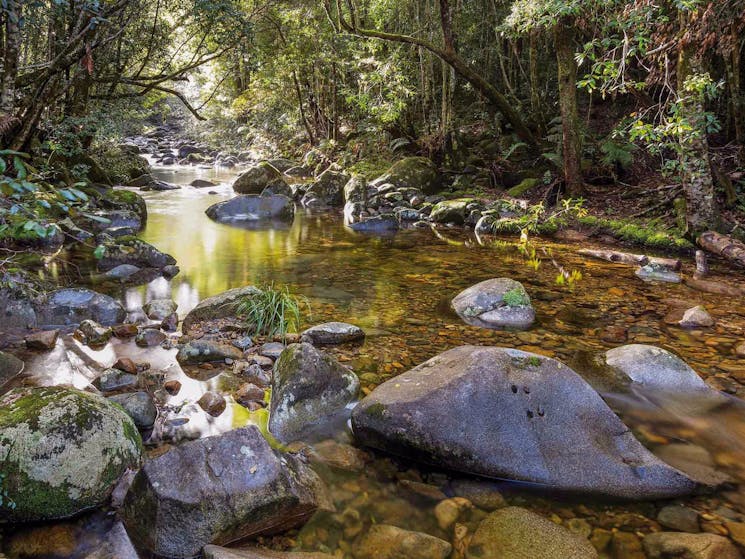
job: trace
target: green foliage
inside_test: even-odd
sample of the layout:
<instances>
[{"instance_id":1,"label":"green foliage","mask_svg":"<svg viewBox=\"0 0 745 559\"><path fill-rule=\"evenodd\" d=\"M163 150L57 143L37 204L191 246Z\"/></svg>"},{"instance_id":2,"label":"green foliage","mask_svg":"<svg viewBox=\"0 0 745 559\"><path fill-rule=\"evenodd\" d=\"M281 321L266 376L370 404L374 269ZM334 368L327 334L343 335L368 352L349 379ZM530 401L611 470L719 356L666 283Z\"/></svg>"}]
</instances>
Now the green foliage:
<instances>
[{"instance_id":1,"label":"green foliage","mask_svg":"<svg viewBox=\"0 0 745 559\"><path fill-rule=\"evenodd\" d=\"M530 300L525 290L521 287L516 287L513 289L508 291L503 294L503 302L509 307L515 307L526 306L530 304Z\"/></svg>"},{"instance_id":2,"label":"green foliage","mask_svg":"<svg viewBox=\"0 0 745 559\"><path fill-rule=\"evenodd\" d=\"M642 246L669 250L690 252L694 247L679 231L670 228L654 227L628 221L607 219L589 215L582 217L578 220L581 225L598 229L619 239Z\"/></svg>"},{"instance_id":3,"label":"green foliage","mask_svg":"<svg viewBox=\"0 0 745 559\"><path fill-rule=\"evenodd\" d=\"M248 330L252 333L269 337L276 335L284 336L289 332L298 332L301 324L301 307L305 305L309 307L307 301L291 294L288 287L276 288L271 284L261 288L260 293L245 297L236 304L236 311L238 315L245 323Z\"/></svg>"},{"instance_id":4,"label":"green foliage","mask_svg":"<svg viewBox=\"0 0 745 559\"><path fill-rule=\"evenodd\" d=\"M627 169L633 164L633 153L637 147L632 143L627 141L623 141L623 138L616 138L612 135L603 140L599 147L602 154L601 161L605 166L612 167L618 166L623 169Z\"/></svg>"}]
</instances>

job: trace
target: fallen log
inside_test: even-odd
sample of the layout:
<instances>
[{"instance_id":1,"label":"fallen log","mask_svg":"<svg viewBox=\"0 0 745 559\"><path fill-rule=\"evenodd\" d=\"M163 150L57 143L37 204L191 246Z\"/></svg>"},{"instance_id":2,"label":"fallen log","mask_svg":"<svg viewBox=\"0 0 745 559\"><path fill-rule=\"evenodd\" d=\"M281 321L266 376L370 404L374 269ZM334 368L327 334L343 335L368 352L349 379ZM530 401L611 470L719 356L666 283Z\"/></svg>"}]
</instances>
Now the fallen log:
<instances>
[{"instance_id":1,"label":"fallen log","mask_svg":"<svg viewBox=\"0 0 745 559\"><path fill-rule=\"evenodd\" d=\"M745 267L745 244L728 236L712 231L708 231L701 234L697 241L702 248L727 259L739 266Z\"/></svg>"},{"instance_id":2,"label":"fallen log","mask_svg":"<svg viewBox=\"0 0 745 559\"><path fill-rule=\"evenodd\" d=\"M718 294L730 297L739 298L745 298L745 289L739 288L722 282L692 278L684 278L684 284L689 287L696 290L709 293Z\"/></svg>"},{"instance_id":3,"label":"fallen log","mask_svg":"<svg viewBox=\"0 0 745 559\"><path fill-rule=\"evenodd\" d=\"M579 254L615 263L619 263L642 266L652 264L658 267L668 269L674 271L679 271L682 266L682 262L677 259L650 257L643 255L610 250L580 249Z\"/></svg>"}]
</instances>

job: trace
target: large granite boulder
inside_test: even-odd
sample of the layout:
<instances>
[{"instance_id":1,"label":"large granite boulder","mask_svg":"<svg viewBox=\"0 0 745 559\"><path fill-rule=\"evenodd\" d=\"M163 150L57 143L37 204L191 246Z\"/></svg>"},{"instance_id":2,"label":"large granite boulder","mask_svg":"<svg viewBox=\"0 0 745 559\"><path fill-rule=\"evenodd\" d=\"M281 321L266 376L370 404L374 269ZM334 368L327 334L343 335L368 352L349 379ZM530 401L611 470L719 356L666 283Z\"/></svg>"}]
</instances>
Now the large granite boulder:
<instances>
[{"instance_id":1,"label":"large granite boulder","mask_svg":"<svg viewBox=\"0 0 745 559\"><path fill-rule=\"evenodd\" d=\"M529 297L521 283L507 278L496 278L481 282L459 293L452 301L452 307L464 322L471 325L491 329L508 329L521 330L529 328L535 320L535 313Z\"/></svg>"},{"instance_id":2,"label":"large granite boulder","mask_svg":"<svg viewBox=\"0 0 745 559\"><path fill-rule=\"evenodd\" d=\"M379 386L355 408L351 417L354 434L362 444L452 470L490 477L532 482L552 489L633 499L656 499L688 494L697 487L694 482L647 451L593 389L577 374L559 361L522 351L493 347L462 346L448 351Z\"/></svg>"},{"instance_id":3,"label":"large granite boulder","mask_svg":"<svg viewBox=\"0 0 745 559\"><path fill-rule=\"evenodd\" d=\"M424 157L409 157L396 162L385 174L373 181L376 185L388 183L393 184L396 188L406 187L415 188L420 190L426 194L434 194L441 188L441 178L438 170L435 164L430 160Z\"/></svg>"},{"instance_id":4,"label":"large granite boulder","mask_svg":"<svg viewBox=\"0 0 745 559\"><path fill-rule=\"evenodd\" d=\"M239 194L259 194L269 187L278 187L282 188L287 185L282 175L282 173L268 162L264 161L246 170L236 178L232 186L234 191Z\"/></svg>"},{"instance_id":5,"label":"large granite boulder","mask_svg":"<svg viewBox=\"0 0 745 559\"><path fill-rule=\"evenodd\" d=\"M517 507L506 507L490 514L479 526L471 539L466 555L468 559L597 559L598 553L586 538L577 535L547 519L525 509Z\"/></svg>"},{"instance_id":6,"label":"large granite boulder","mask_svg":"<svg viewBox=\"0 0 745 559\"><path fill-rule=\"evenodd\" d=\"M340 414L348 404L356 399L359 389L359 380L355 374L343 366L330 355L320 352L308 343L290 344L281 354L274 367L269 425L269 429L279 440L290 441L295 440L308 429L316 427L324 420Z\"/></svg>"},{"instance_id":7,"label":"large granite boulder","mask_svg":"<svg viewBox=\"0 0 745 559\"><path fill-rule=\"evenodd\" d=\"M92 320L104 326L109 326L123 322L126 317L126 312L120 303L111 297L85 288L69 288L55 291L51 293L43 304L39 305L37 311L37 320L40 325L58 326L75 325L87 320Z\"/></svg>"},{"instance_id":8,"label":"large granite boulder","mask_svg":"<svg viewBox=\"0 0 745 559\"><path fill-rule=\"evenodd\" d=\"M0 521L23 522L65 518L104 504L122 475L129 469L138 467L142 452L140 435L129 416L118 406L97 395L63 387L13 389L0 398L0 471L4 474L2 482L4 496L0 510Z\"/></svg>"},{"instance_id":9,"label":"large granite boulder","mask_svg":"<svg viewBox=\"0 0 745 559\"><path fill-rule=\"evenodd\" d=\"M261 290L253 286L243 286L245 287L234 288L224 292L202 300L195 308L190 311L184 319L182 325L182 332L187 335L197 326L203 322L224 319L235 319L237 327L240 321L236 318L237 307L244 298L260 294Z\"/></svg>"},{"instance_id":10,"label":"large granite boulder","mask_svg":"<svg viewBox=\"0 0 745 559\"><path fill-rule=\"evenodd\" d=\"M234 541L269 533L276 533L301 525L315 512L319 505L328 506L322 483L312 470L292 455L274 451L254 425L223 434L186 443L146 463L137 475L125 498L122 514L127 530L135 543L158 556L171 557L195 557L206 544L224 545Z\"/></svg>"},{"instance_id":11,"label":"large granite boulder","mask_svg":"<svg viewBox=\"0 0 745 559\"><path fill-rule=\"evenodd\" d=\"M323 172L318 178L306 191L301 202L306 207L329 207L342 206L344 203L344 192L345 186L349 181L350 177L345 173L329 169Z\"/></svg>"},{"instance_id":12,"label":"large granite boulder","mask_svg":"<svg viewBox=\"0 0 745 559\"><path fill-rule=\"evenodd\" d=\"M251 223L265 221L292 221L294 214L294 205L290 197L278 194L273 195L247 195L237 196L229 200L212 205L206 211L207 216L218 222L240 222Z\"/></svg>"}]
</instances>

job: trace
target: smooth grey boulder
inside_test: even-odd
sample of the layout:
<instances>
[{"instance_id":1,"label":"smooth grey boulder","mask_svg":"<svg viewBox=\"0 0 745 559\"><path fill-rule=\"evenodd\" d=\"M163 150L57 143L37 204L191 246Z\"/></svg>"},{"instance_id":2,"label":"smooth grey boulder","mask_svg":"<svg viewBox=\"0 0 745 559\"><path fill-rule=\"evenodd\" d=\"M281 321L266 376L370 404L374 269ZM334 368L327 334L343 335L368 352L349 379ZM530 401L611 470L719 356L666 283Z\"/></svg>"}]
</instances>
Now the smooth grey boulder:
<instances>
[{"instance_id":1,"label":"smooth grey boulder","mask_svg":"<svg viewBox=\"0 0 745 559\"><path fill-rule=\"evenodd\" d=\"M650 559L671 559L675 558L688 559L742 559L742 556L735 545L725 537L709 533L699 534L693 534L673 532L658 532L646 536L642 543L646 556Z\"/></svg>"},{"instance_id":2,"label":"smooth grey boulder","mask_svg":"<svg viewBox=\"0 0 745 559\"><path fill-rule=\"evenodd\" d=\"M307 336L313 344L322 345L331 345L347 343L361 340L365 338L365 334L363 330L357 326L351 324L339 322L328 322L311 327L302 332L302 336Z\"/></svg>"},{"instance_id":3,"label":"smooth grey boulder","mask_svg":"<svg viewBox=\"0 0 745 559\"><path fill-rule=\"evenodd\" d=\"M265 196L255 195L247 195L237 196L229 200L212 205L206 210L206 214L212 219L219 222L256 222L269 220L290 221L294 218L294 204L289 197L277 194Z\"/></svg>"},{"instance_id":4,"label":"smooth grey boulder","mask_svg":"<svg viewBox=\"0 0 745 559\"><path fill-rule=\"evenodd\" d=\"M494 347L463 346L448 351L379 386L356 407L352 414L352 425L357 440L364 445L452 470L489 477L525 481L543 485L550 489L633 499L654 499L687 495L697 487L694 482L647 451L593 389L576 373L559 361L518 350Z\"/></svg>"},{"instance_id":5,"label":"smooth grey boulder","mask_svg":"<svg viewBox=\"0 0 745 559\"><path fill-rule=\"evenodd\" d=\"M108 399L121 406L132 419L137 427L142 430L151 428L157 417L157 410L152 398L147 392L139 391L140 392L128 393L111 396Z\"/></svg>"},{"instance_id":6,"label":"smooth grey boulder","mask_svg":"<svg viewBox=\"0 0 745 559\"><path fill-rule=\"evenodd\" d=\"M85 288L71 288L56 291L50 294L45 303L37 308L38 324L43 325L56 326L75 325L87 320L92 320L104 326L109 326L123 322L126 317L126 312L120 303L111 297Z\"/></svg>"},{"instance_id":7,"label":"smooth grey boulder","mask_svg":"<svg viewBox=\"0 0 745 559\"><path fill-rule=\"evenodd\" d=\"M245 298L260 294L261 290L253 286L243 286L245 287L234 288L202 300L195 308L190 311L184 319L182 325L182 330L184 334L189 334L200 322L230 318L235 318L236 324L239 322L236 316L237 305Z\"/></svg>"},{"instance_id":8,"label":"smooth grey boulder","mask_svg":"<svg viewBox=\"0 0 745 559\"><path fill-rule=\"evenodd\" d=\"M294 456L274 451L254 425L219 435L185 443L146 463L136 476L125 498L122 516L128 532L135 543L157 555L167 557L196 557L206 544L224 545L234 541L269 533L275 534L302 524L321 506L327 507L328 503L323 484L314 472Z\"/></svg>"},{"instance_id":9,"label":"smooth grey boulder","mask_svg":"<svg viewBox=\"0 0 745 559\"><path fill-rule=\"evenodd\" d=\"M316 552L283 552L257 548L244 548L232 549L211 545L204 547L203 554L205 559L335 559L333 555Z\"/></svg>"},{"instance_id":10,"label":"smooth grey boulder","mask_svg":"<svg viewBox=\"0 0 745 559\"><path fill-rule=\"evenodd\" d=\"M466 289L457 295L452 301L452 307L461 319L468 324L484 328L495 329L508 329L521 330L529 328L535 320L535 313L529 297L521 283L508 278L496 278L486 280Z\"/></svg>"},{"instance_id":11,"label":"smooth grey boulder","mask_svg":"<svg viewBox=\"0 0 745 559\"><path fill-rule=\"evenodd\" d=\"M142 310L149 319L154 320L162 320L174 313L178 309L178 304L170 299L163 298L159 299L154 299L149 301L143 305Z\"/></svg>"},{"instance_id":12,"label":"smooth grey boulder","mask_svg":"<svg viewBox=\"0 0 745 559\"><path fill-rule=\"evenodd\" d=\"M233 190L239 194L259 194L267 187L286 184L281 172L268 162L264 161L248 169L239 175L235 180L232 186Z\"/></svg>"},{"instance_id":13,"label":"smooth grey boulder","mask_svg":"<svg viewBox=\"0 0 745 559\"><path fill-rule=\"evenodd\" d=\"M471 539L466 555L467 559L597 559L598 553L588 540L545 518L523 508L515 507L506 507L490 514L481 523Z\"/></svg>"},{"instance_id":14,"label":"smooth grey boulder","mask_svg":"<svg viewBox=\"0 0 745 559\"><path fill-rule=\"evenodd\" d=\"M317 428L319 423L343 412L346 406L357 398L359 390L359 380L355 374L340 364L331 356L321 352L308 343L290 344L281 354L274 367L269 424L269 429L278 439L286 441L295 440L304 432L310 428Z\"/></svg>"},{"instance_id":15,"label":"smooth grey boulder","mask_svg":"<svg viewBox=\"0 0 745 559\"><path fill-rule=\"evenodd\" d=\"M629 383L645 388L667 391L708 391L712 390L687 363L669 351L655 346L639 344L630 344L611 349L605 353L605 363L623 379L627 379Z\"/></svg>"},{"instance_id":16,"label":"smooth grey boulder","mask_svg":"<svg viewBox=\"0 0 745 559\"><path fill-rule=\"evenodd\" d=\"M140 436L133 422L124 411L101 396L65 387L46 387L42 388L17 388L0 397L0 470L5 474L3 480L4 502L14 502L16 507L0 507L0 521L27 522L65 518L104 504L122 475L129 469L136 469L139 465L142 450Z\"/></svg>"}]
</instances>

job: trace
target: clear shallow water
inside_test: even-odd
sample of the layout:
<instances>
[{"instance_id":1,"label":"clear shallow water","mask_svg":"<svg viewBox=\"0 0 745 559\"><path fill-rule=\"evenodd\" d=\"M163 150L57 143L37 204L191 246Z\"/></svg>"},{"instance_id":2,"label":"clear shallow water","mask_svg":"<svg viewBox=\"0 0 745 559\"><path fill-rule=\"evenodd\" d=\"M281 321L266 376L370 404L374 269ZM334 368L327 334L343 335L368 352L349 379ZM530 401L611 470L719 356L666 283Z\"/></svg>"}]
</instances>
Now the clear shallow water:
<instances>
[{"instance_id":1,"label":"clear shallow water","mask_svg":"<svg viewBox=\"0 0 745 559\"><path fill-rule=\"evenodd\" d=\"M215 188L198 189L188 186L176 191L143 193L148 202L149 220L142 238L175 257L182 272L169 282L161 278L147 285L116 291L133 313L147 300L172 295L182 317L202 299L233 287L274 282L308 298L310 309L309 324L331 320L348 321L362 326L369 335L363 346L332 350L361 376L364 393L370 392L376 385L449 348L464 344L510 346L574 362L580 352L606 350L622 342L606 341L609 330L625 330L630 343L649 343L675 351L714 386L740 395L745 378L745 364L734 355L734 346L745 340L745 309L741 301L691 290L683 285L647 284L636 278L631 267L587 260L575 254L582 246L537 240L564 268L581 270L584 279L572 290L556 285L556 270L547 258L536 271L527 264L511 238L482 240L463 230L409 230L385 239L357 234L344 227L339 214L299 214L286 229L248 230L211 222L203 212L209 205L232 197L232 172L181 168L158 169L158 178L183 185L200 178L223 182ZM269 542L274 548L320 550L347 557L353 540L373 523L387 523L452 540L452 535L439 528L433 514L434 502L412 488L412 483L427 482L453 495L451 475L371 454L364 471L343 473L320 469L330 486L337 513L320 513L303 529ZM154 369L183 382L183 392L168 404L187 416L201 435L214 434L246 421L244 413L235 405L215 420L188 408L207 390L222 389L223 375L206 380L193 379L175 364L174 351L138 349L133 343L113 344L96 353L68 339L58 347L53 358L30 364L41 384L69 382L82 387L93 377L97 365L110 366L120 355L150 361ZM724 465L742 462L742 411L737 407L699 418L680 417L664 407L636 413L635 423L647 441L662 448L681 440L693 440L711 451L704 459ZM449 301L464 288L485 279L503 275L522 281L532 298L539 320L528 332L514 333L483 330L465 325L449 309ZM653 504L614 504L547 495L510 483L496 484L510 503L528 507L569 526L579 518L594 528L641 533L657 528ZM15 553L17 557L85 557L89 544L105 537L112 524L109 517L96 517L19 532L6 547L13 550L14 542L49 537L49 533L85 533L86 538L68 537L68 548L49 546L37 552ZM713 329L687 332L663 321L670 309L703 303L718 323ZM684 502L704 514L725 507L739 515L742 497L737 492L711 497L692 497ZM715 277L745 287L744 276L714 265ZM472 530L485 513L476 508L462 520Z\"/></svg>"}]
</instances>

